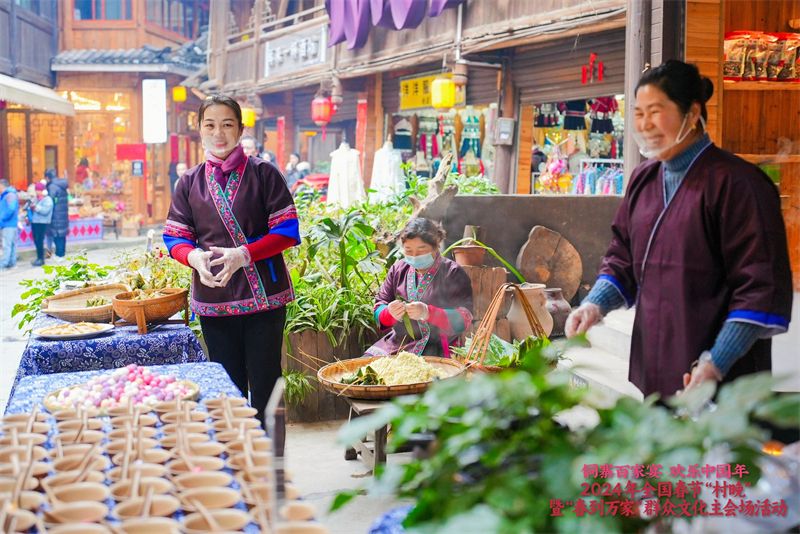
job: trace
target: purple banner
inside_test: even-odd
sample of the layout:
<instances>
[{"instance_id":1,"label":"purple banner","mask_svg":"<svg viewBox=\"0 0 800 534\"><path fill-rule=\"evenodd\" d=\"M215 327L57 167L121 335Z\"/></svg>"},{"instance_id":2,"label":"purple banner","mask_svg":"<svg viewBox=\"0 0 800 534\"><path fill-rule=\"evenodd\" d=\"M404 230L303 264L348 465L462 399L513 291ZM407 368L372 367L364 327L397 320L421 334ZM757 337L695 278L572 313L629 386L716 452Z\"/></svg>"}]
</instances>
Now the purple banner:
<instances>
[{"instance_id":1,"label":"purple banner","mask_svg":"<svg viewBox=\"0 0 800 534\"><path fill-rule=\"evenodd\" d=\"M435 17L441 14L444 9L454 7L464 2L464 0L326 0L326 8L330 18L329 47L345 41L348 49L360 48L366 43L372 25L398 30L417 28L426 17Z\"/></svg>"}]
</instances>

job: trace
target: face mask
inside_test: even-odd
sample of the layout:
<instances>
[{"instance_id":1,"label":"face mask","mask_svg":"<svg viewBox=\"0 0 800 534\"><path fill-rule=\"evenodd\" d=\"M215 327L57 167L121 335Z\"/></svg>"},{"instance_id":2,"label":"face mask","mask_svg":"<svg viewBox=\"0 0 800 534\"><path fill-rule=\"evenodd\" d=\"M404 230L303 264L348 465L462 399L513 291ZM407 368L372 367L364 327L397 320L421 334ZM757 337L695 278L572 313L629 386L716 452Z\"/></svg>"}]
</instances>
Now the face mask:
<instances>
[{"instance_id":1,"label":"face mask","mask_svg":"<svg viewBox=\"0 0 800 534\"><path fill-rule=\"evenodd\" d=\"M405 255L404 258L406 262L412 267L419 270L429 269L434 263L434 258L432 253L422 255L416 256L411 256Z\"/></svg>"},{"instance_id":2,"label":"face mask","mask_svg":"<svg viewBox=\"0 0 800 534\"><path fill-rule=\"evenodd\" d=\"M648 159L656 158L684 141L692 131L692 129L684 130L688 120L688 113L684 118L678 133L673 142L666 146L650 146L642 133L634 130L633 137L639 149L641 155ZM701 115L699 120L705 131L705 121Z\"/></svg>"}]
</instances>

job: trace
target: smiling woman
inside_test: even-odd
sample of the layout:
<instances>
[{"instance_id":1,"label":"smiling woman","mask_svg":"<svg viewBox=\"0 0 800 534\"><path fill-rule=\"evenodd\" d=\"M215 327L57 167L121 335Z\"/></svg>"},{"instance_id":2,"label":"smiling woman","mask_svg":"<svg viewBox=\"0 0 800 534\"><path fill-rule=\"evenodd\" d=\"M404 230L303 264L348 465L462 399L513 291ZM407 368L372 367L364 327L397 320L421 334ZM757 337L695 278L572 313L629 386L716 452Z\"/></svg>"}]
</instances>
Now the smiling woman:
<instances>
[{"instance_id":1,"label":"smiling woman","mask_svg":"<svg viewBox=\"0 0 800 534\"><path fill-rule=\"evenodd\" d=\"M194 268L191 304L193 311L199 316L210 359L221 363L244 395L251 393L251 402L262 422L264 408L276 380L281 374L280 360L286 304L295 298L281 251L300 243L297 213L284 179L275 167L256 157L246 155L239 143L243 130L241 109L236 101L224 95L213 95L204 101L198 111L198 124L206 158L205 162L187 171L177 183L163 234L172 258Z\"/></svg>"}]
</instances>

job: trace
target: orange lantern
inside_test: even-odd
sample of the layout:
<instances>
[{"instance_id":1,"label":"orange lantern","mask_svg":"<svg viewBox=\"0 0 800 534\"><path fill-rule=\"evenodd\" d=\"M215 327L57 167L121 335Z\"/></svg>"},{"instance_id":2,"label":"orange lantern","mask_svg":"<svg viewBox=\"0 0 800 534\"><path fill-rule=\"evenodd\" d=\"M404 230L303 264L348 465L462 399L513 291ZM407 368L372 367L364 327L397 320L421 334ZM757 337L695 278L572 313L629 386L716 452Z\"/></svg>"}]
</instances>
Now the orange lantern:
<instances>
[{"instance_id":1,"label":"orange lantern","mask_svg":"<svg viewBox=\"0 0 800 534\"><path fill-rule=\"evenodd\" d=\"M187 100L187 91L185 86L174 86L172 89L172 95L173 101L177 103L184 102Z\"/></svg>"},{"instance_id":2,"label":"orange lantern","mask_svg":"<svg viewBox=\"0 0 800 534\"><path fill-rule=\"evenodd\" d=\"M315 124L322 127L322 132L323 140L325 137L325 130L327 125L330 121L333 114L333 106L330 97L325 96L316 96L311 103L311 117Z\"/></svg>"},{"instance_id":3,"label":"orange lantern","mask_svg":"<svg viewBox=\"0 0 800 534\"><path fill-rule=\"evenodd\" d=\"M242 109L242 122L245 127L251 128L255 126L256 118L256 112L254 108L244 107Z\"/></svg>"},{"instance_id":4,"label":"orange lantern","mask_svg":"<svg viewBox=\"0 0 800 534\"><path fill-rule=\"evenodd\" d=\"M439 109L450 109L455 105L456 95L456 85L450 77L444 76L440 76L435 78L431 86L431 99L432 107Z\"/></svg>"}]
</instances>

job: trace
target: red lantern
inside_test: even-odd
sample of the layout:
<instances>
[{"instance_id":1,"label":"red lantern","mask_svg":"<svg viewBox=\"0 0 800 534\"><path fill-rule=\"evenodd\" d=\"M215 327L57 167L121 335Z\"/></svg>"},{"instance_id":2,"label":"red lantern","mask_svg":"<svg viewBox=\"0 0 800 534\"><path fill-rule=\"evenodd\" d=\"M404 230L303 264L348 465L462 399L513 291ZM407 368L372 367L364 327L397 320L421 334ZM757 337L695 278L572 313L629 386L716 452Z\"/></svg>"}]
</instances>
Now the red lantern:
<instances>
[{"instance_id":1,"label":"red lantern","mask_svg":"<svg viewBox=\"0 0 800 534\"><path fill-rule=\"evenodd\" d=\"M333 114L333 106L330 97L316 96L311 103L311 117L315 124L322 127L322 134L324 140L325 134L326 127L330 120Z\"/></svg>"}]
</instances>

